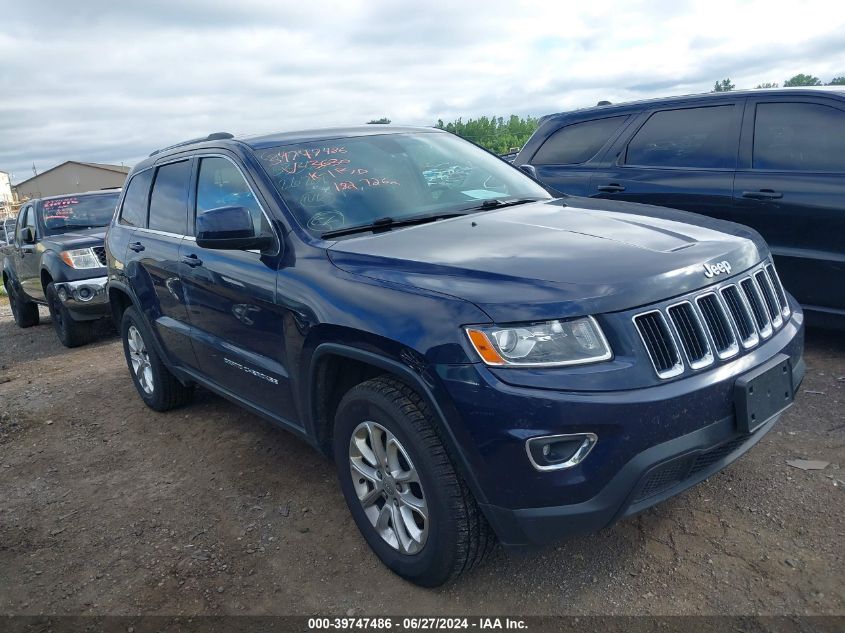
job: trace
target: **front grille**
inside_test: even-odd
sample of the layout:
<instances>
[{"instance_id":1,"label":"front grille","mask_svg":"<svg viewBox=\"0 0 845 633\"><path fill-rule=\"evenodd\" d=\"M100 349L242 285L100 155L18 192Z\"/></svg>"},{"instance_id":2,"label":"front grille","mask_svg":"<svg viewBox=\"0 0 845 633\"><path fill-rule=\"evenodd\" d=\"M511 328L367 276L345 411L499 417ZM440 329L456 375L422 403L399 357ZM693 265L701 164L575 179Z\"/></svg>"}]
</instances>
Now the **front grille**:
<instances>
[{"instance_id":1,"label":"front grille","mask_svg":"<svg viewBox=\"0 0 845 633\"><path fill-rule=\"evenodd\" d=\"M99 261L103 266L107 266L107 260L105 251L105 247L93 247L92 251L93 250Z\"/></svg>"},{"instance_id":2,"label":"front grille","mask_svg":"<svg viewBox=\"0 0 845 633\"><path fill-rule=\"evenodd\" d=\"M749 436L740 436L722 444L697 454L693 457L687 455L672 460L656 467L646 475L634 497L632 503L636 503L648 499L668 490L705 471L725 458L738 449L747 440Z\"/></svg>"},{"instance_id":3,"label":"front grille","mask_svg":"<svg viewBox=\"0 0 845 633\"><path fill-rule=\"evenodd\" d=\"M772 264L765 264L738 281L727 283L661 309L655 309L634 316L634 323L659 378L666 379L682 374L687 366L694 371L713 364L715 357L723 361L738 354L741 346L745 349L753 348L784 325L789 310L786 295Z\"/></svg>"},{"instance_id":4,"label":"front grille","mask_svg":"<svg viewBox=\"0 0 845 633\"><path fill-rule=\"evenodd\" d=\"M636 316L635 323L657 373L662 378L668 378L683 372L683 364L680 358L677 347L662 313L658 311L654 311Z\"/></svg>"}]
</instances>

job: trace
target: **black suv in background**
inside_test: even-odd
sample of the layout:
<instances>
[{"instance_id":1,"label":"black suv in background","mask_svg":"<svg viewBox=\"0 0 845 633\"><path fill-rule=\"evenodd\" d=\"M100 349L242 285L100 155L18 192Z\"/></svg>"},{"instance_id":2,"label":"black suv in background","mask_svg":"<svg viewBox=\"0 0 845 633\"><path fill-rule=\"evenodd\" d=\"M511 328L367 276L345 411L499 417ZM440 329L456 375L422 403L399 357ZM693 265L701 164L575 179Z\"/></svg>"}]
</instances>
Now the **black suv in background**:
<instances>
[{"instance_id":1,"label":"black suv in background","mask_svg":"<svg viewBox=\"0 0 845 633\"><path fill-rule=\"evenodd\" d=\"M596 107L547 116L513 162L559 193L646 203L690 211L751 226L768 241L784 283L804 307L813 324L845 327L845 147L845 89L780 89L694 95Z\"/></svg>"},{"instance_id":2,"label":"black suv in background","mask_svg":"<svg viewBox=\"0 0 845 633\"><path fill-rule=\"evenodd\" d=\"M53 325L62 344L68 347L75 347L89 342L93 334L93 321L110 315L106 292L105 227L112 218L120 193L120 189L64 195L30 200L23 204L19 213L12 243L4 252L2 274L16 324L23 329L39 324L38 304L47 304Z\"/></svg>"}]
</instances>

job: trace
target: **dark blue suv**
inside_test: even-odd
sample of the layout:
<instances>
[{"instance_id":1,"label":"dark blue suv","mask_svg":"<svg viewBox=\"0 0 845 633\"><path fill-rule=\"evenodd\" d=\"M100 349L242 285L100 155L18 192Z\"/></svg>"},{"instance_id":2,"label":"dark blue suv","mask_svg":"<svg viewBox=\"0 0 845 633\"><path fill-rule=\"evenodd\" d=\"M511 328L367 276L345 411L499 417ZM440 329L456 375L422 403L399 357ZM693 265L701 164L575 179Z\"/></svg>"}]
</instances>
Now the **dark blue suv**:
<instances>
[{"instance_id":1,"label":"dark blue suv","mask_svg":"<svg viewBox=\"0 0 845 633\"><path fill-rule=\"evenodd\" d=\"M365 539L385 564L402 576L422 585L438 585L478 563L497 539L508 545L541 544L572 534L598 530L688 488L730 463L760 440L790 403L803 375L803 313L781 286L766 245L757 233L739 225L652 207L583 198L555 198L521 171L466 141L439 130L378 126L234 138L223 132L158 151L134 167L107 235L108 291L133 381L145 404L160 412L185 403L199 384L283 426L334 458L343 494Z\"/></svg>"}]
</instances>

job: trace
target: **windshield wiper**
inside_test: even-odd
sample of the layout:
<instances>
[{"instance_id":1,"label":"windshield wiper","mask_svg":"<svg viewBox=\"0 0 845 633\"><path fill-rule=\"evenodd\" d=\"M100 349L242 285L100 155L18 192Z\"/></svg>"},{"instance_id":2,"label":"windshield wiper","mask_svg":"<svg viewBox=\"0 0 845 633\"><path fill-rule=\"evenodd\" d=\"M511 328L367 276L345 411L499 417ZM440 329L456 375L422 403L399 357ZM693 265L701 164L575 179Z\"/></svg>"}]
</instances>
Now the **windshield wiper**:
<instances>
[{"instance_id":1,"label":"windshield wiper","mask_svg":"<svg viewBox=\"0 0 845 633\"><path fill-rule=\"evenodd\" d=\"M421 224L463 215L463 213L456 213L450 212L396 219L388 216L379 218L370 223L330 230L322 233L320 237L324 239L363 232L372 231L389 230L393 228Z\"/></svg>"},{"instance_id":2,"label":"windshield wiper","mask_svg":"<svg viewBox=\"0 0 845 633\"><path fill-rule=\"evenodd\" d=\"M547 198L533 197L528 197L525 198L497 199L499 198L486 199L479 204L468 208L464 208L465 211L471 211L497 209L512 206L544 200Z\"/></svg>"}]
</instances>

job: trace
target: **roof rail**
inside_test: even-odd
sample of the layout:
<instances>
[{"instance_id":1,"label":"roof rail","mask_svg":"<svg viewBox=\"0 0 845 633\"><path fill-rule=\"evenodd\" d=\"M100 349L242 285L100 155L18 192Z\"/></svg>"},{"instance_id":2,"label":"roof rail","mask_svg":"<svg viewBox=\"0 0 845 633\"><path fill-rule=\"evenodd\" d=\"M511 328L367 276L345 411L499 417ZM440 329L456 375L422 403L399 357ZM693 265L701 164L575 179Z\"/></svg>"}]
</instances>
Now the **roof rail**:
<instances>
[{"instance_id":1,"label":"roof rail","mask_svg":"<svg viewBox=\"0 0 845 633\"><path fill-rule=\"evenodd\" d=\"M226 132L216 132L210 134L206 137L192 139L178 143L153 151L149 156L151 157L165 151L179 147L190 145L201 142L235 138L233 134Z\"/></svg>"}]
</instances>

